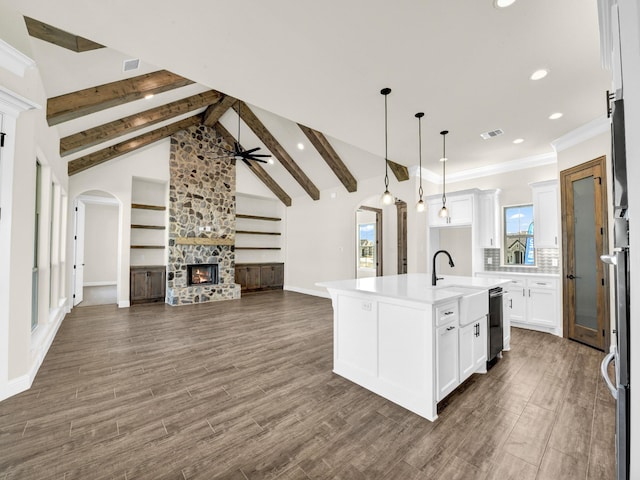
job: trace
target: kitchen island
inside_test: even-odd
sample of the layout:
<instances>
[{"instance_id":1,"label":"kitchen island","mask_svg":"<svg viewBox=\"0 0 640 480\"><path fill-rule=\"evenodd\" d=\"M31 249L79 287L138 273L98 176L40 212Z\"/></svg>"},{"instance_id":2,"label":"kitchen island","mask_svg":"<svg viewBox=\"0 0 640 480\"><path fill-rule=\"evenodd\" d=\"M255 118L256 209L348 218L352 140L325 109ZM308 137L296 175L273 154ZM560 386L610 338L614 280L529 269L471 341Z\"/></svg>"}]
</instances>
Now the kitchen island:
<instances>
[{"instance_id":1,"label":"kitchen island","mask_svg":"<svg viewBox=\"0 0 640 480\"><path fill-rule=\"evenodd\" d=\"M398 275L317 283L330 291L334 311L334 372L381 396L390 400L431 421L437 420L437 403L452 391L474 372L486 372L487 340L488 289L507 284L508 280L493 278L446 276L435 287L431 285L431 276L426 274Z\"/></svg>"}]
</instances>

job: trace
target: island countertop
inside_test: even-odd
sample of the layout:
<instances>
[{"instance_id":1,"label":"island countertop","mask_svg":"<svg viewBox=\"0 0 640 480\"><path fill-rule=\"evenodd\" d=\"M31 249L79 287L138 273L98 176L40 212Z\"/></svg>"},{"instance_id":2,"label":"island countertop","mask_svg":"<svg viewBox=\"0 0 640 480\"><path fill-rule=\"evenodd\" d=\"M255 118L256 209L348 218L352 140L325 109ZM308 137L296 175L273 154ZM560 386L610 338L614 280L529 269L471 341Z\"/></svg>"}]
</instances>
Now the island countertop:
<instances>
[{"instance_id":1,"label":"island countertop","mask_svg":"<svg viewBox=\"0 0 640 480\"><path fill-rule=\"evenodd\" d=\"M318 282L316 285L331 289L377 295L397 299L431 304L435 304L461 297L465 293L455 290L456 286L470 289L485 290L508 284L511 280L492 277L442 276L435 287L431 285L431 275L422 273L406 274L322 282Z\"/></svg>"}]
</instances>

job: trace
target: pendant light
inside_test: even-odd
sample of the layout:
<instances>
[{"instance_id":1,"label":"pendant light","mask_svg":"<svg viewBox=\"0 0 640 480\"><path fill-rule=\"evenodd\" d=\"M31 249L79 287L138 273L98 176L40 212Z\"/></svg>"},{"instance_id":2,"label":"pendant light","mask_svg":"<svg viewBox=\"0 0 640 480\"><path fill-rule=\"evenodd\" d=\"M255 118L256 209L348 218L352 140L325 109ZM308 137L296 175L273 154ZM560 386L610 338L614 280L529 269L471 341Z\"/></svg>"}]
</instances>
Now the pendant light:
<instances>
[{"instance_id":1,"label":"pendant light","mask_svg":"<svg viewBox=\"0 0 640 480\"><path fill-rule=\"evenodd\" d=\"M422 174L422 154L421 131L421 119L424 115L423 111L415 114L416 119L418 117L418 121L419 129L418 127L419 135L419 170L418 174L419 178L419 191L418 189L419 196L419 200L416 205L416 211L419 213L424 212L426 207L423 197Z\"/></svg>"},{"instance_id":2,"label":"pendant light","mask_svg":"<svg viewBox=\"0 0 640 480\"><path fill-rule=\"evenodd\" d=\"M385 180L385 190L381 198L382 203L385 205L391 205L394 201L394 197L389 191L388 187L389 183L388 168L388 150L387 117L387 97L391 90L390 88L384 88L379 92L385 97Z\"/></svg>"},{"instance_id":3,"label":"pendant light","mask_svg":"<svg viewBox=\"0 0 640 480\"><path fill-rule=\"evenodd\" d=\"M440 132L443 139L443 155L440 160L442 163L442 174L443 184L442 191L443 189L442 198L442 207L439 213L439 217L446 218L448 215L448 211L446 205L446 193L445 166L447 161L446 154L446 135L449 133L447 129Z\"/></svg>"}]
</instances>

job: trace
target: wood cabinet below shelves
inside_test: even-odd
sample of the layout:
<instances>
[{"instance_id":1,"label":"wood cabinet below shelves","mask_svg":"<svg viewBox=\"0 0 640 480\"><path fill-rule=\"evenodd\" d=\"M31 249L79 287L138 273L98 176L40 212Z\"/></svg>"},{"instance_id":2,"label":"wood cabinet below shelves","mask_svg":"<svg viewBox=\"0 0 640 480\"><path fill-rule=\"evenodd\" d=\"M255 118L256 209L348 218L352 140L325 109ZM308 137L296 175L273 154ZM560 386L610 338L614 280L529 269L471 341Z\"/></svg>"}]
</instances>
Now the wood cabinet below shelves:
<instances>
[{"instance_id":1,"label":"wood cabinet below shelves","mask_svg":"<svg viewBox=\"0 0 640 480\"><path fill-rule=\"evenodd\" d=\"M130 272L130 304L157 302L163 302L165 298L166 270L166 266L143 266L139 267L131 267Z\"/></svg>"},{"instance_id":2,"label":"wood cabinet below shelves","mask_svg":"<svg viewBox=\"0 0 640 480\"><path fill-rule=\"evenodd\" d=\"M284 280L284 263L254 263L250 264L236 264L235 269L235 282L241 285L241 291L252 291L272 289L279 289L283 288Z\"/></svg>"}]
</instances>

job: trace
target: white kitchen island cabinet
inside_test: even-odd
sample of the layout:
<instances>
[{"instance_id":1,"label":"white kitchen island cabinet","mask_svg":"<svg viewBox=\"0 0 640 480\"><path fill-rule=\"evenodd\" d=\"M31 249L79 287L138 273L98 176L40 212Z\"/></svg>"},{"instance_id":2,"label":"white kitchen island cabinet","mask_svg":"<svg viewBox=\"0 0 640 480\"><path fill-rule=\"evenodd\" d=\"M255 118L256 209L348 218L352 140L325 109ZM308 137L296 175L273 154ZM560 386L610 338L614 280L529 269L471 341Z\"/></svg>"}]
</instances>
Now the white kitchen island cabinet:
<instances>
[{"instance_id":1,"label":"white kitchen island cabinet","mask_svg":"<svg viewBox=\"0 0 640 480\"><path fill-rule=\"evenodd\" d=\"M432 287L430 274L406 274L400 275L318 283L328 289L332 299L334 314L334 372L383 397L432 421L437 419L437 402L453 391L460 383L460 298L472 291L486 291L505 282L499 279L486 279L467 277L447 277L436 287ZM483 352L471 352L474 360L483 355L486 359L486 339ZM484 363L469 373L487 371ZM480 349L477 339L474 348ZM487 332L485 319L483 332ZM456 285L468 290L456 289Z\"/></svg>"}]
</instances>

